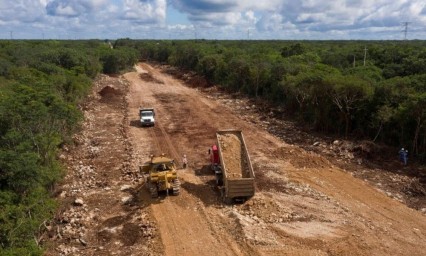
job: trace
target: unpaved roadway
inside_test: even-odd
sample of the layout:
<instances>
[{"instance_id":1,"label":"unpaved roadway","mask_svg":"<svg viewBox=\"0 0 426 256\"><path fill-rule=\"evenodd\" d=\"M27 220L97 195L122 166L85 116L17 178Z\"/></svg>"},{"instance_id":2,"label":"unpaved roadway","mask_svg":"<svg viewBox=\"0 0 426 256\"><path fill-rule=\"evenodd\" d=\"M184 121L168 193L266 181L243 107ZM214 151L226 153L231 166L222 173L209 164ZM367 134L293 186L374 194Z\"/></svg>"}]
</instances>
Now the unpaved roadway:
<instances>
[{"instance_id":1,"label":"unpaved roadway","mask_svg":"<svg viewBox=\"0 0 426 256\"><path fill-rule=\"evenodd\" d=\"M101 167L112 172L106 177L108 198L104 194L105 186L96 186L91 193L61 195L70 205L64 212L76 211L75 197L82 197L86 213L95 213L96 217L84 222L83 242L74 236L72 241L56 237L55 251L62 254L81 255L423 255L426 251L426 219L425 215L406 206L365 182L338 168L321 156L286 143L270 134L255 124L245 121L211 91L209 93L185 86L182 82L164 73L158 68L142 62L136 67L136 71L125 74L122 78L109 78L108 82L95 88L99 93L107 84L124 94L113 101L104 95L93 100L95 105L86 112L96 119L98 127L92 129L103 135L94 144L92 139L82 145L86 147L99 147L98 153L91 156L90 165L96 170ZM224 205L219 199L219 194L214 185L214 177L208 167L208 147L215 142L215 131L230 128L243 131L255 172L257 190L255 196L244 204ZM162 153L173 157L180 168L182 156L187 155L189 167L178 171L183 182L180 196L167 196L163 194L157 199L151 199L137 170L150 155ZM138 110L140 106L154 107L156 111L156 127L141 128L138 124ZM87 157L75 158L76 152L72 150L64 156L68 164L89 165ZM121 159L116 148L121 143L118 139L121 135L124 140ZM106 101L110 105L109 113L99 115ZM108 164L98 160L102 154L108 155L111 160ZM120 130L116 137L107 135L113 133L114 129ZM122 118L113 115L114 111L124 114ZM124 79L125 83L114 83L114 79ZM103 175L99 171L94 174L96 178ZM79 175L69 176L69 182ZM62 191L70 191L69 186L65 186ZM120 120L115 125L111 120Z\"/></svg>"}]
</instances>

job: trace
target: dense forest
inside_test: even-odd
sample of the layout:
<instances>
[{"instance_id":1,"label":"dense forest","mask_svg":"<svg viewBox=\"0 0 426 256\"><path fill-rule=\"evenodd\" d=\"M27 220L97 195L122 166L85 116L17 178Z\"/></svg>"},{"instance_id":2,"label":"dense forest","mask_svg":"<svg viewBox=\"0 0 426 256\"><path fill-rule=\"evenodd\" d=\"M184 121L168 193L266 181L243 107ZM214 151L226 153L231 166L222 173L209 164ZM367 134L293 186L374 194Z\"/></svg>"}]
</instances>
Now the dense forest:
<instances>
[{"instance_id":1,"label":"dense forest","mask_svg":"<svg viewBox=\"0 0 426 256\"><path fill-rule=\"evenodd\" d=\"M71 137L78 129L82 116L78 106L82 104L91 86L93 80L100 72L115 73L130 67L137 61L137 51L128 48L113 49L104 41L0 41L0 237L0 255L42 255L42 250L38 238L55 212L55 202L52 198L55 183L62 177L63 173L57 155L62 144L69 143Z\"/></svg>"},{"instance_id":2,"label":"dense forest","mask_svg":"<svg viewBox=\"0 0 426 256\"><path fill-rule=\"evenodd\" d=\"M138 50L141 59L169 64L183 69L195 71L209 80L213 84L217 84L230 92L240 92L257 99L265 100L275 105L280 105L297 120L320 132L334 134L348 138L367 139L393 146L401 146L411 149L410 155L425 161L426 154L426 41L206 41L202 40L192 41L134 41L122 39L116 42L117 45L132 47Z\"/></svg>"},{"instance_id":3,"label":"dense forest","mask_svg":"<svg viewBox=\"0 0 426 256\"><path fill-rule=\"evenodd\" d=\"M426 41L207 41L203 40L181 41L158 41L121 39L111 43L97 40L81 41L57 41L53 40L33 41L0 40L0 251L0 255L42 255L42 247L38 238L55 211L56 204L52 197L55 183L64 175L57 156L62 145L72 142L71 137L79 128L82 118L79 108L84 102L94 78L100 73L115 74L129 68L139 60L153 61L172 65L184 70L194 71L206 78L211 84L215 84L230 92L239 92L256 99L280 106L297 120L317 131L347 137L366 139L394 146L403 146L411 149L411 154L421 160L426 159Z\"/></svg>"}]
</instances>

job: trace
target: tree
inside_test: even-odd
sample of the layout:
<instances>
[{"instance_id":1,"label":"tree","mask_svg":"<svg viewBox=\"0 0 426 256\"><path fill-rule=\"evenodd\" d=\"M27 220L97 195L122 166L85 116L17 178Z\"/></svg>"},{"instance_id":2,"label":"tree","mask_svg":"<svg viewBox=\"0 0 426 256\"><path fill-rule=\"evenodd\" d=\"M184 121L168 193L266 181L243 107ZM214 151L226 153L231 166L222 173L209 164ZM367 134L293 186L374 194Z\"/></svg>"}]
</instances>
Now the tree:
<instances>
[{"instance_id":1,"label":"tree","mask_svg":"<svg viewBox=\"0 0 426 256\"><path fill-rule=\"evenodd\" d=\"M339 76L331 76L327 78L327 82L332 86L332 90L329 91L329 95L332 101L338 108L340 112L343 116L345 121L345 137L347 137L349 133L351 126L351 120L354 113L359 106L361 104L371 96L373 92L372 88L365 81L355 77Z\"/></svg>"},{"instance_id":2,"label":"tree","mask_svg":"<svg viewBox=\"0 0 426 256\"><path fill-rule=\"evenodd\" d=\"M387 105L380 106L377 112L373 117L372 124L373 122L373 127L377 127L378 125L378 129L376 134L374 137L373 142L375 142L379 136L382 130L384 125L388 123L393 117L395 114L395 110L391 107Z\"/></svg>"},{"instance_id":3,"label":"tree","mask_svg":"<svg viewBox=\"0 0 426 256\"><path fill-rule=\"evenodd\" d=\"M123 47L111 49L104 46L99 49L100 53L100 59L103 64L103 72L109 74L116 74L125 69L133 67L133 65L138 61L137 55L137 51L133 49L127 47Z\"/></svg>"},{"instance_id":4,"label":"tree","mask_svg":"<svg viewBox=\"0 0 426 256\"><path fill-rule=\"evenodd\" d=\"M306 70L300 72L295 75L287 75L282 83L287 84L288 92L298 103L302 119L306 121L311 120L317 129L321 129L329 124L332 117L328 116L330 110L328 96L331 86L327 81L327 77L331 75L340 75L339 71L331 67L321 64L317 64L313 66L303 66Z\"/></svg>"},{"instance_id":5,"label":"tree","mask_svg":"<svg viewBox=\"0 0 426 256\"><path fill-rule=\"evenodd\" d=\"M262 93L268 82L270 78L270 63L266 61L263 61L259 56L258 58L254 58L253 61L250 66L250 78L251 82L250 83L253 88L255 98L259 98L259 94Z\"/></svg>"},{"instance_id":6,"label":"tree","mask_svg":"<svg viewBox=\"0 0 426 256\"><path fill-rule=\"evenodd\" d=\"M205 56L201 59L200 60L197 67L198 72L209 80L211 81L215 81L216 79L216 75L222 67L223 66L223 62L220 55L208 55L206 56Z\"/></svg>"},{"instance_id":7,"label":"tree","mask_svg":"<svg viewBox=\"0 0 426 256\"><path fill-rule=\"evenodd\" d=\"M402 109L402 113L411 120L412 120L414 124L414 128L412 142L412 152L419 154L419 138L420 134L425 126L426 120L426 93L424 81L425 76L420 77L416 76L414 77L408 77L407 80L409 83L407 93L405 98L403 102L401 102L400 107Z\"/></svg>"},{"instance_id":8,"label":"tree","mask_svg":"<svg viewBox=\"0 0 426 256\"><path fill-rule=\"evenodd\" d=\"M296 55L300 55L304 53L305 53L306 49L307 48L303 45L299 43L295 43L288 46L283 47L281 50L281 56L284 57L290 57Z\"/></svg>"},{"instance_id":9,"label":"tree","mask_svg":"<svg viewBox=\"0 0 426 256\"><path fill-rule=\"evenodd\" d=\"M232 59L228 64L228 69L227 84L228 88L232 90L233 91L240 91L241 89L249 87L250 79L250 68L249 63L247 59L247 56L240 56Z\"/></svg>"},{"instance_id":10,"label":"tree","mask_svg":"<svg viewBox=\"0 0 426 256\"><path fill-rule=\"evenodd\" d=\"M170 56L170 60L171 64L184 69L195 70L198 64L200 59L202 59L202 57L198 49L188 43L184 42L183 43L177 46L176 51L173 52Z\"/></svg>"}]
</instances>

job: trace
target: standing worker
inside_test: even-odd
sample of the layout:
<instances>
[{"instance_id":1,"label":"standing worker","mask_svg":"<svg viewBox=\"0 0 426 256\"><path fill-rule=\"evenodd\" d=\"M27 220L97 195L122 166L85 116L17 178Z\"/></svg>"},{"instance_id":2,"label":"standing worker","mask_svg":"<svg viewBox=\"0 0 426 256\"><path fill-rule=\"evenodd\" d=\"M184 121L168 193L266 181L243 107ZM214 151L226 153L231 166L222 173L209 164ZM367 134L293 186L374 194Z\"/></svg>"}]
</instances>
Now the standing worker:
<instances>
[{"instance_id":1,"label":"standing worker","mask_svg":"<svg viewBox=\"0 0 426 256\"><path fill-rule=\"evenodd\" d=\"M401 148L398 153L399 153L399 159L403 164L404 162L405 149L403 148Z\"/></svg>"},{"instance_id":2,"label":"standing worker","mask_svg":"<svg viewBox=\"0 0 426 256\"><path fill-rule=\"evenodd\" d=\"M405 150L404 154L403 155L403 160L405 167L407 165L408 161L408 150Z\"/></svg>"},{"instance_id":3,"label":"standing worker","mask_svg":"<svg viewBox=\"0 0 426 256\"><path fill-rule=\"evenodd\" d=\"M187 158L185 153L183 156L182 164L183 162L183 168L186 169L187 165Z\"/></svg>"}]
</instances>

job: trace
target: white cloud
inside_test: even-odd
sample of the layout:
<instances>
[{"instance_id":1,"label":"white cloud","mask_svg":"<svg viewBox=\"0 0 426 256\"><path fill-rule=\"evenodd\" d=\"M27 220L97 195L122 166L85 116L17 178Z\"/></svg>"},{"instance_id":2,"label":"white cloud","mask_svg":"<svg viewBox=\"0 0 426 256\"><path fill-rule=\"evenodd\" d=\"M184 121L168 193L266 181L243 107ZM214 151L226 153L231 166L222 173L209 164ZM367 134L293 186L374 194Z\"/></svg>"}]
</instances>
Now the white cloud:
<instances>
[{"instance_id":1,"label":"white cloud","mask_svg":"<svg viewBox=\"0 0 426 256\"><path fill-rule=\"evenodd\" d=\"M281 15L272 13L269 15L263 15L262 17L257 24L257 28L261 31L276 31L281 30L283 22L283 18Z\"/></svg>"},{"instance_id":2,"label":"white cloud","mask_svg":"<svg viewBox=\"0 0 426 256\"><path fill-rule=\"evenodd\" d=\"M14 30L14 35L20 33L29 37L36 31L42 30L48 33L57 34L73 31L86 38L136 35L140 33L148 37L154 33L157 37L163 32L167 39L171 35L193 37L195 28L205 37L216 37L223 32L223 38L232 37L247 38L247 31L250 30L250 37L261 39L273 38L298 39L309 39L328 38L332 35L336 38L352 38L355 34L358 39L363 37L367 39L402 38L402 22L406 21L410 22L409 29L409 38L426 39L426 0L342 0L329 1L311 0L121 0L0 0L0 23L2 27L7 27L7 31L0 32L0 38L8 38L10 30ZM166 19L168 13L167 8L173 8L181 12L180 18ZM167 24L165 21L178 20L182 17L188 18L180 24ZM180 33L174 33L172 29L177 29Z\"/></svg>"},{"instance_id":3,"label":"white cloud","mask_svg":"<svg viewBox=\"0 0 426 256\"><path fill-rule=\"evenodd\" d=\"M124 11L123 18L125 19L137 21L141 23L153 23L157 22L164 23L166 16L166 12L167 4L166 0L124 0Z\"/></svg>"},{"instance_id":4,"label":"white cloud","mask_svg":"<svg viewBox=\"0 0 426 256\"><path fill-rule=\"evenodd\" d=\"M14 1L0 1L0 20L6 22L15 21L26 22L24 23L33 22L42 19L45 14L44 5L40 2L32 0L16 0Z\"/></svg>"},{"instance_id":5,"label":"white cloud","mask_svg":"<svg viewBox=\"0 0 426 256\"><path fill-rule=\"evenodd\" d=\"M62 16L71 17L78 16L93 12L97 10L107 3L107 0L49 0L46 5L46 9L48 14L54 16ZM47 1L42 1L45 2Z\"/></svg>"}]
</instances>

